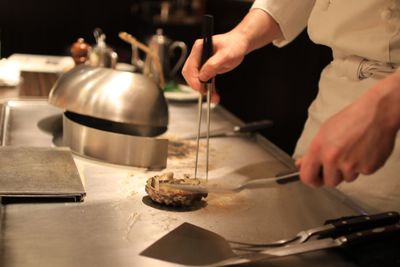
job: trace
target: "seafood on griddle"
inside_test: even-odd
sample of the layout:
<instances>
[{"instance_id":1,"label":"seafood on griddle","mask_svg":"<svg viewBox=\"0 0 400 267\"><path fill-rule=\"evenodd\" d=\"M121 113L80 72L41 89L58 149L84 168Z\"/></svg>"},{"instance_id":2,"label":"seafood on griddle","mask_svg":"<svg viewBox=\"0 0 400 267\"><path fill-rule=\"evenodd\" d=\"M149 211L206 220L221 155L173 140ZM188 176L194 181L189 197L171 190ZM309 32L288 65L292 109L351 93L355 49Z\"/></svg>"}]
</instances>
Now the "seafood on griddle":
<instances>
[{"instance_id":1,"label":"seafood on griddle","mask_svg":"<svg viewBox=\"0 0 400 267\"><path fill-rule=\"evenodd\" d=\"M153 201L164 205L178 207L180 206L183 207L191 206L198 202L207 197L208 193L203 193L188 191L180 189L176 189L168 186L170 184L200 185L202 180L195 178L189 178L187 175L182 178L174 178L173 172L168 172L163 174L154 176L149 178L146 183L145 190Z\"/></svg>"}]
</instances>

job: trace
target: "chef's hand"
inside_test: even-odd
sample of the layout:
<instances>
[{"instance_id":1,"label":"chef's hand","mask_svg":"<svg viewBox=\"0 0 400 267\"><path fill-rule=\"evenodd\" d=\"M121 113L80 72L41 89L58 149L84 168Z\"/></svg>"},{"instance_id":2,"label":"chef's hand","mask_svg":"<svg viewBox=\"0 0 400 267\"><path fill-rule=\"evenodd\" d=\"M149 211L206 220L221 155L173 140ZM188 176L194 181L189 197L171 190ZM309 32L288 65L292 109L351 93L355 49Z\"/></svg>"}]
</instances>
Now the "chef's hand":
<instances>
[{"instance_id":1,"label":"chef's hand","mask_svg":"<svg viewBox=\"0 0 400 267\"><path fill-rule=\"evenodd\" d=\"M213 50L214 54L201 66L200 60L202 51L203 41L199 39L194 44L191 52L182 69L182 74L189 86L198 91L205 94L205 87L201 81L207 81L219 74L225 73L237 67L243 60L246 54L270 43L274 40L283 40L284 38L278 23L265 11L256 8L251 10L235 28L226 33L213 36ZM212 95L212 102L219 103L219 95L214 91Z\"/></svg>"},{"instance_id":2,"label":"chef's hand","mask_svg":"<svg viewBox=\"0 0 400 267\"><path fill-rule=\"evenodd\" d=\"M314 138L304 156L295 163L300 169L301 180L306 184L317 187L322 185L335 186L343 181L350 182L355 180L359 174L372 174L382 166L393 151L396 135L400 127L400 71L397 71L379 82L354 102L343 110L332 117L323 124Z\"/></svg>"},{"instance_id":3,"label":"chef's hand","mask_svg":"<svg viewBox=\"0 0 400 267\"><path fill-rule=\"evenodd\" d=\"M200 81L207 81L213 78L218 74L225 73L235 68L242 62L247 50L247 46L244 40L246 39L240 32L232 31L227 33L213 36L213 49L214 54L205 62L203 66L200 66L200 60L202 51L203 41L202 39L196 40L192 48L191 52L182 69L182 74L189 86L202 93L206 93L204 84ZM219 103L219 96L215 90L213 91L211 99L213 103Z\"/></svg>"}]
</instances>

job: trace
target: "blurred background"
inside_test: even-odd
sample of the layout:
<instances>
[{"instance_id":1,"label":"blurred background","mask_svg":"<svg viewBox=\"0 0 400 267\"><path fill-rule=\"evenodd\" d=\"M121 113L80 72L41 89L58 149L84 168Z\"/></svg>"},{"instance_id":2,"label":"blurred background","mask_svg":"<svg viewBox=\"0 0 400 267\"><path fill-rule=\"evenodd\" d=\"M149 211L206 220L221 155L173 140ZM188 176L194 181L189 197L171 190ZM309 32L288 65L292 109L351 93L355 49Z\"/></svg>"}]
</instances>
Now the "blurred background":
<instances>
[{"instance_id":1,"label":"blurred background","mask_svg":"<svg viewBox=\"0 0 400 267\"><path fill-rule=\"evenodd\" d=\"M239 0L125 0L106 1L50 0L31 1L25 0L2 0L0 11L0 45L1 59L16 53L69 56L71 45L79 38L84 38L87 43L94 45L93 29L100 27L106 35L106 42L117 52L119 62L131 63L131 47L117 36L119 32L126 31L144 43L158 28L162 28L164 34L172 39L185 42L190 49L194 41L201 36L201 20L205 13L214 15L215 25L215 33L222 33L234 27L248 11L253 1ZM279 48L269 45L250 54L238 68L231 72L217 77L216 87L221 96L221 105L246 122L265 119L274 120L274 127L263 130L261 133L286 152L291 154L302 129L307 113L307 108L315 96L320 72L324 66L331 61L331 51L323 46L313 44L309 39L305 30L295 41L283 48Z\"/></svg>"}]
</instances>

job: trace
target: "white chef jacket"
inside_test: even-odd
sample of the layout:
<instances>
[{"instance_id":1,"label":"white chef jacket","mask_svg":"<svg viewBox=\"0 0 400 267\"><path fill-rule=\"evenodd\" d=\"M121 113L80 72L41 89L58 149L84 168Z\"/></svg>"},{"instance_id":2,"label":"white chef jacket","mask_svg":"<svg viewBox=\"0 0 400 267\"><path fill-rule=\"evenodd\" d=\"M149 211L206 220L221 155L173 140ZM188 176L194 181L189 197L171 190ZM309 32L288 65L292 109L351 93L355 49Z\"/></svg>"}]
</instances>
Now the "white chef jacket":
<instances>
[{"instance_id":1,"label":"white chef jacket","mask_svg":"<svg viewBox=\"0 0 400 267\"><path fill-rule=\"evenodd\" d=\"M379 80L396 70L400 65L400 0L256 0L252 7L261 9L270 14L278 23L284 36L284 40L274 40L275 45L282 46L290 42L307 26L309 37L316 43L325 45L332 48L334 60L323 71L320 78L318 95L309 108L309 115L302 134L297 144L294 157L299 157L304 153L323 122L350 104ZM400 211L400 134L398 134L393 152L383 167L374 174L366 176L361 175L357 180L351 183L342 183L337 187L350 196L360 205L368 211L379 211L391 209ZM375 151L371 147L371 154Z\"/></svg>"}]
</instances>

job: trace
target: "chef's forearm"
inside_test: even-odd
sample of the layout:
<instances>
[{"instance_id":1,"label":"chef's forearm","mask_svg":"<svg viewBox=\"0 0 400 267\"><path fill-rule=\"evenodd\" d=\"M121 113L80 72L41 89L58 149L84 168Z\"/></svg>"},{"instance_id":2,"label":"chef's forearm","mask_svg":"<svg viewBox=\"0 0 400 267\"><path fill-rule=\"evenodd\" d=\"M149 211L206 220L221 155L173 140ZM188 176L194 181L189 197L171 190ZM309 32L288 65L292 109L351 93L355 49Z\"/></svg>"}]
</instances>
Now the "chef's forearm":
<instances>
[{"instance_id":1,"label":"chef's forearm","mask_svg":"<svg viewBox=\"0 0 400 267\"><path fill-rule=\"evenodd\" d=\"M395 124L397 128L397 130L400 130L400 69L398 69L393 75L395 86L394 98L395 98L394 102L395 116L396 117Z\"/></svg>"},{"instance_id":2,"label":"chef's forearm","mask_svg":"<svg viewBox=\"0 0 400 267\"><path fill-rule=\"evenodd\" d=\"M270 43L274 40L283 39L282 32L277 22L266 12L260 9L252 9L236 27L231 31L235 31L241 34L245 40L247 44L247 53L264 46Z\"/></svg>"},{"instance_id":3,"label":"chef's forearm","mask_svg":"<svg viewBox=\"0 0 400 267\"><path fill-rule=\"evenodd\" d=\"M373 94L377 99L378 103L378 107L381 111L381 113L385 118L384 122L386 126L396 131L400 130L400 70L398 70L384 79L371 89Z\"/></svg>"}]
</instances>

